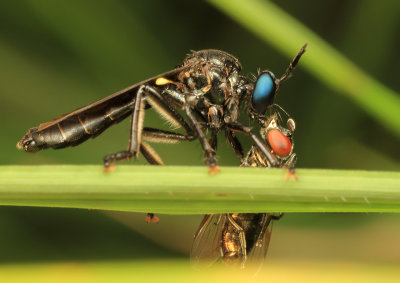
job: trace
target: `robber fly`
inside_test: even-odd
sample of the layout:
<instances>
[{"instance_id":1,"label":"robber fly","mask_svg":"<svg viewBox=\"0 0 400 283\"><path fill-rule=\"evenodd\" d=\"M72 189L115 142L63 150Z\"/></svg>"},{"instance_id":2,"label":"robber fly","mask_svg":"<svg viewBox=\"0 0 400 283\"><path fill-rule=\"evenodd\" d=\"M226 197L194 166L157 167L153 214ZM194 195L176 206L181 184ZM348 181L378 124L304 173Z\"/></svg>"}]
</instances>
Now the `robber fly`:
<instances>
[{"instance_id":1,"label":"robber fly","mask_svg":"<svg viewBox=\"0 0 400 283\"><path fill-rule=\"evenodd\" d=\"M225 264L237 266L241 268L251 265L260 266L263 262L266 256L271 236L273 220L279 220L284 214L275 215L268 213L231 213L229 214L211 214L204 217L195 235L191 251L191 260L194 265L203 266L209 266L218 261L223 261ZM282 117L279 112L270 115L265 124L266 126L261 128L261 135L266 143L272 148L271 153L274 152L279 159L279 167L285 167L289 169L289 174L295 176L294 172L294 168L296 160L296 155L293 151L293 133L295 129L295 123L292 118L288 118L286 122L286 128L282 126ZM242 162L241 167L271 167L269 160L264 157L259 151L257 147L253 145ZM282 108L278 109L287 114Z\"/></svg>"},{"instance_id":2,"label":"robber fly","mask_svg":"<svg viewBox=\"0 0 400 283\"><path fill-rule=\"evenodd\" d=\"M174 143L199 139L205 158L205 163L210 169L210 174L219 171L215 154L217 145L217 135L219 131L225 131L226 140L240 158L244 157L242 147L234 133L240 133L250 136L255 146L272 167L279 166L279 160L252 131L252 127L238 122L240 104L247 104L249 116L264 126L264 112L274 104L274 99L281 83L289 77L305 50L305 44L292 61L283 76L277 79L271 71L264 71L259 74L255 84L240 74L241 66L237 58L225 52L211 49L193 52L184 59L183 64L170 71L131 86L53 120L41 124L28 130L16 146L28 152L35 152L49 148L57 149L78 145L90 138L96 137L109 127L131 116L131 123L128 149L104 156L103 162L106 170L116 161L124 160L143 155L150 164L163 165L162 159L146 142ZM183 128L184 134L153 128L143 127L144 111L152 107L175 128ZM206 137L205 130L210 132L210 139Z\"/></svg>"}]
</instances>

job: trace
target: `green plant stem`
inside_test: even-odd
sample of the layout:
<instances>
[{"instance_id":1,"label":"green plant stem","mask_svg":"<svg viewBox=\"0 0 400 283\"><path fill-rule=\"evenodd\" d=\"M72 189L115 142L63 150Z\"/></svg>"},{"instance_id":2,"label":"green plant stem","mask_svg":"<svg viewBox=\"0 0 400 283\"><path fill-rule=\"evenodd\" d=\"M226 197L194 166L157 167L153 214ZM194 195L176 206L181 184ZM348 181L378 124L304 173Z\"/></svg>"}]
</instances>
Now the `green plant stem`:
<instances>
[{"instance_id":1,"label":"green plant stem","mask_svg":"<svg viewBox=\"0 0 400 283\"><path fill-rule=\"evenodd\" d=\"M286 169L279 169L223 167L218 175L209 175L207 167L118 166L115 171L108 174L104 173L101 166L0 166L0 205L62 207L179 214L194 214L240 212L254 213L259 212L400 212L400 172L385 172L301 169L297 170L298 180L285 180Z\"/></svg>"},{"instance_id":2,"label":"green plant stem","mask_svg":"<svg viewBox=\"0 0 400 283\"><path fill-rule=\"evenodd\" d=\"M386 127L400 137L400 120L398 116L400 109L400 95L372 78L312 31L271 2L255 0L242 1L238 0L208 0L215 6L270 44L282 52L291 59L305 42L309 43L307 52L301 60L301 65L308 69L311 73L333 89L348 96L369 114L374 117Z\"/></svg>"}]
</instances>

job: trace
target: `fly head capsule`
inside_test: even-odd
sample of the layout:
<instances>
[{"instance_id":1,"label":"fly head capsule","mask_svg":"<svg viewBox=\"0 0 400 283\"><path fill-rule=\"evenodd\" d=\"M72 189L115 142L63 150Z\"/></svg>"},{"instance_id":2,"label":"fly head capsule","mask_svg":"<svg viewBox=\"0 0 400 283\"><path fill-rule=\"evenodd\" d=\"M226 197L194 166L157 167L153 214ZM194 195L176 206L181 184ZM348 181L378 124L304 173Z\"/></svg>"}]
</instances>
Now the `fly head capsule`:
<instances>
[{"instance_id":1,"label":"fly head capsule","mask_svg":"<svg viewBox=\"0 0 400 283\"><path fill-rule=\"evenodd\" d=\"M271 129L270 131L269 129L267 136L268 142L270 145L272 149L278 156L282 157L286 157L291 153L292 149L292 144L289 138L280 131L277 129Z\"/></svg>"},{"instance_id":2,"label":"fly head capsule","mask_svg":"<svg viewBox=\"0 0 400 283\"><path fill-rule=\"evenodd\" d=\"M293 119L289 117L286 122L286 129L283 125L284 123L281 115L274 114L265 122L265 126L261 128L261 134L263 138L269 145L278 158L284 160L288 158L292 153L294 145L293 140L293 135L295 128L295 123Z\"/></svg>"}]
</instances>

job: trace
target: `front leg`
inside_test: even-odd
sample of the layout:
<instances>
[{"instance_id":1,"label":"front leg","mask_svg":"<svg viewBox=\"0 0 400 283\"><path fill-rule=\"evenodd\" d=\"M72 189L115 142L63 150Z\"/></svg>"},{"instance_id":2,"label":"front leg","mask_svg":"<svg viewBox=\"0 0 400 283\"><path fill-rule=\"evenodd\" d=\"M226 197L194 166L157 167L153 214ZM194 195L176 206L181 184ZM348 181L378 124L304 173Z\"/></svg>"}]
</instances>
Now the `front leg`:
<instances>
[{"instance_id":1,"label":"front leg","mask_svg":"<svg viewBox=\"0 0 400 283\"><path fill-rule=\"evenodd\" d=\"M228 129L234 132L237 132L250 136L254 144L266 158L272 167L278 167L279 165L279 161L276 156L272 154L265 144L253 133L252 132L252 127L244 125L245 124L235 123L230 123L226 125Z\"/></svg>"}]
</instances>

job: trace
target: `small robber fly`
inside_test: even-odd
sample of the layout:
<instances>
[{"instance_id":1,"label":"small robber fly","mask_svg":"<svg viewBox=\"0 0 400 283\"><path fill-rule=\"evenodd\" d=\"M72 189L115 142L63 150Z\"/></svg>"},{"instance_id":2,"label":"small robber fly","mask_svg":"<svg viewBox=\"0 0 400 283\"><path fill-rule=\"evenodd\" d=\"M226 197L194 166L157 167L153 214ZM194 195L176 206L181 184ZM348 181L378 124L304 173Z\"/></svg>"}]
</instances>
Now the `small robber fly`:
<instances>
[{"instance_id":1,"label":"small robber fly","mask_svg":"<svg viewBox=\"0 0 400 283\"><path fill-rule=\"evenodd\" d=\"M174 143L199 139L205 158L205 163L209 168L211 174L219 171L216 158L217 133L224 130L227 141L242 161L244 157L243 148L234 133L240 133L250 137L258 152L271 167L280 167L278 152L269 149L253 132L251 127L238 121L240 105L246 105L250 118L265 127L265 112L274 105L274 99L281 83L289 77L306 48L307 44L302 47L285 72L280 78L276 78L272 72L267 70L259 73L255 84L241 74L241 65L237 58L225 52L211 49L192 52L186 57L181 65L170 71L133 85L74 111L30 129L17 144L18 148L30 153L49 148L57 149L78 145L90 138L96 137L109 127L131 116L131 122L128 149L106 155L103 160L106 171L117 161L138 157L140 152L151 165L163 165L162 158L145 142ZM184 134L143 126L145 109L154 108L162 117L168 121L173 129L183 128ZM210 138L207 137L206 132L210 132Z\"/></svg>"},{"instance_id":2,"label":"small robber fly","mask_svg":"<svg viewBox=\"0 0 400 283\"><path fill-rule=\"evenodd\" d=\"M191 260L194 265L202 267L210 266L216 262L221 261L228 265L236 266L240 268L244 268L248 266L260 266L263 262L266 256L271 236L273 220L279 220L284 214L275 215L270 213L231 213L229 214L209 214L204 217L195 235L191 251ZM279 159L279 167L284 167L289 169L289 176L295 176L294 169L296 161L296 155L293 151L294 144L293 139L293 133L295 129L295 123L293 119L289 117L286 122L286 128L282 126L282 117L279 112L271 115L265 124L266 126L261 128L261 135L266 143L270 146ZM271 167L269 160L264 157L257 147L253 145L242 162L241 167ZM280 108L281 111L288 116L286 112Z\"/></svg>"}]
</instances>

